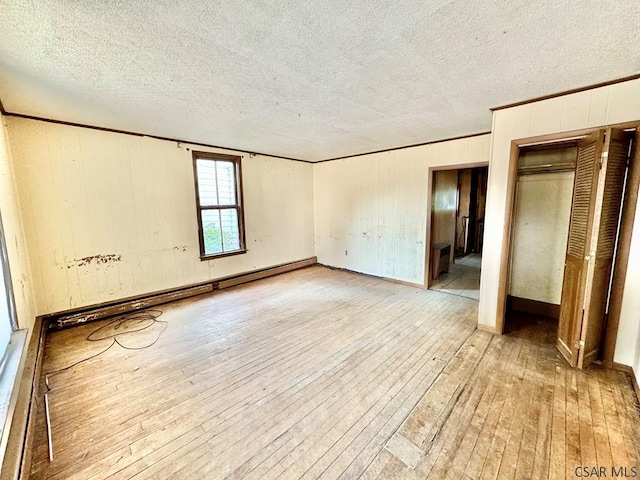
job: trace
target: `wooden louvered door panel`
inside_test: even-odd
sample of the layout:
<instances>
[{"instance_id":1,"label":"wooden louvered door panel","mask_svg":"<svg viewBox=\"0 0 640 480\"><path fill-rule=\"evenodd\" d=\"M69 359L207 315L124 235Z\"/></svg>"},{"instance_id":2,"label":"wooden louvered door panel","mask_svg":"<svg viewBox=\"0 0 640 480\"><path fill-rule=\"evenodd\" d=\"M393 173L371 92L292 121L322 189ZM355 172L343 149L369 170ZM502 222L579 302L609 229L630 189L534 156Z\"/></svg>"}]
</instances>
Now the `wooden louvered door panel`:
<instances>
[{"instance_id":1,"label":"wooden louvered door panel","mask_svg":"<svg viewBox=\"0 0 640 480\"><path fill-rule=\"evenodd\" d=\"M589 247L590 235L595 204L599 166L604 140L604 130L591 134L579 142L573 193L572 207L565 263L557 341L557 348L571 366L577 366L580 349L579 345L582 328L583 310L587 269L587 254Z\"/></svg>"},{"instance_id":2,"label":"wooden louvered door panel","mask_svg":"<svg viewBox=\"0 0 640 480\"><path fill-rule=\"evenodd\" d=\"M591 239L591 256L587 273L585 292L586 299L581 336L582 347L578 359L578 367L583 368L598 358L603 330L612 269L618 232L620 213L629 151L630 135L621 130L608 129L606 133L603 161L598 184Z\"/></svg>"},{"instance_id":3,"label":"wooden louvered door panel","mask_svg":"<svg viewBox=\"0 0 640 480\"><path fill-rule=\"evenodd\" d=\"M596 132L579 141L571 216L563 283L557 342L558 349L572 366L583 368L597 358L603 330L606 306L614 257L629 148L629 136L622 130L609 129Z\"/></svg>"}]
</instances>

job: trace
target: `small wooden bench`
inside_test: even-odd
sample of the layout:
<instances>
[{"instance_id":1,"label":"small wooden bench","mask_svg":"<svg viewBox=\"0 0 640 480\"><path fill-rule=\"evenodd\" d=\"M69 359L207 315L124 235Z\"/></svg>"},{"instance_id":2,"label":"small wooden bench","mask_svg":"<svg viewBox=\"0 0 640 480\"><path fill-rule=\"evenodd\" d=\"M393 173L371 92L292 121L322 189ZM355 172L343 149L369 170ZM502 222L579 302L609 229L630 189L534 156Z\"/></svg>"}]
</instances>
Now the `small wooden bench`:
<instances>
[{"instance_id":1,"label":"small wooden bench","mask_svg":"<svg viewBox=\"0 0 640 480\"><path fill-rule=\"evenodd\" d=\"M449 271L450 256L451 248L450 244L446 243L436 243L432 245L431 252L431 257L432 279L438 279L440 274L441 273Z\"/></svg>"}]
</instances>

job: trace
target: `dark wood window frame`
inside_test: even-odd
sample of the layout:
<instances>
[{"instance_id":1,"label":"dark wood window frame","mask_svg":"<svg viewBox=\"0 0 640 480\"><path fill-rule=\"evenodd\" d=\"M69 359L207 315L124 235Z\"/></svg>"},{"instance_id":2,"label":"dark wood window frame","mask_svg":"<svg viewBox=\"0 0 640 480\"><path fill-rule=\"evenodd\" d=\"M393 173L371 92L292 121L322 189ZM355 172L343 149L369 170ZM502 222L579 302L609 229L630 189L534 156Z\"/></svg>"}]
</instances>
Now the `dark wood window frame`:
<instances>
[{"instance_id":1,"label":"dark wood window frame","mask_svg":"<svg viewBox=\"0 0 640 480\"><path fill-rule=\"evenodd\" d=\"M198 233L200 249L200 259L204 261L229 256L243 254L247 252L246 246L245 233L243 200L242 183L241 156L236 156L209 152L193 151L192 154L198 226ZM236 202L235 205L210 205L202 206L200 203L197 163L198 160L228 161L234 163L235 197ZM235 250L217 253L205 253L205 248L204 233L202 221L202 212L205 210L222 210L225 209L234 209L237 213L239 234L239 244L240 248Z\"/></svg>"}]
</instances>

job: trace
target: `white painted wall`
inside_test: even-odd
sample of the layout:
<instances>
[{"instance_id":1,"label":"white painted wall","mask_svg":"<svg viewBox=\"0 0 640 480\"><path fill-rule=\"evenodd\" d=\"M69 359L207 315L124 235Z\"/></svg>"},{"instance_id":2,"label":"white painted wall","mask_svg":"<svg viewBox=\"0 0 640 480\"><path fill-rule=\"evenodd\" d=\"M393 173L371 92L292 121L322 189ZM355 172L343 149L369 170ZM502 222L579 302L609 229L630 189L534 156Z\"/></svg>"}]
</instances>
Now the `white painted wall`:
<instances>
[{"instance_id":1,"label":"white painted wall","mask_svg":"<svg viewBox=\"0 0 640 480\"><path fill-rule=\"evenodd\" d=\"M374 275L422 285L425 280L425 251L427 243L427 229L430 219L430 169L451 166L475 165L487 162L489 155L490 134L480 136L321 163L314 165L314 197L316 253L320 263Z\"/></svg>"},{"instance_id":2,"label":"white painted wall","mask_svg":"<svg viewBox=\"0 0 640 480\"><path fill-rule=\"evenodd\" d=\"M635 218L630 249L628 266L624 290L624 295L620 314L621 318L619 327L614 361L627 365L632 365L637 379L640 385L640 204Z\"/></svg>"},{"instance_id":3,"label":"white painted wall","mask_svg":"<svg viewBox=\"0 0 640 480\"><path fill-rule=\"evenodd\" d=\"M509 158L512 140L547 134L636 120L640 120L640 80L633 80L506 109L494 111L493 120L488 192L479 312L479 324L492 328L496 326L501 253L503 246ZM635 306L640 288L640 243L636 238L631 250L623 300L620 328L614 361L631 366L637 357L640 344L637 340L640 323L639 308ZM635 230L637 238L640 221L640 212L636 212Z\"/></svg>"},{"instance_id":4,"label":"white painted wall","mask_svg":"<svg viewBox=\"0 0 640 480\"><path fill-rule=\"evenodd\" d=\"M204 151L235 152L182 145L172 142L10 117L8 126L12 154L35 286L37 313L44 314L184 285L306 258L314 255L313 222L313 167L309 164L270 157L242 154L247 253L208 261L200 261L191 150L186 147ZM82 265L80 260L95 255L112 255L121 257L117 262Z\"/></svg>"},{"instance_id":5,"label":"white painted wall","mask_svg":"<svg viewBox=\"0 0 640 480\"><path fill-rule=\"evenodd\" d=\"M574 172L561 172L540 174L520 175L516 187L516 198L513 222L513 232L509 292L511 296L560 305L569 224L571 209Z\"/></svg>"},{"instance_id":6,"label":"white painted wall","mask_svg":"<svg viewBox=\"0 0 640 480\"><path fill-rule=\"evenodd\" d=\"M18 327L31 330L36 315L26 238L24 233L13 163L11 157L6 125L7 118L0 115L0 208L5 234L15 300Z\"/></svg>"}]
</instances>

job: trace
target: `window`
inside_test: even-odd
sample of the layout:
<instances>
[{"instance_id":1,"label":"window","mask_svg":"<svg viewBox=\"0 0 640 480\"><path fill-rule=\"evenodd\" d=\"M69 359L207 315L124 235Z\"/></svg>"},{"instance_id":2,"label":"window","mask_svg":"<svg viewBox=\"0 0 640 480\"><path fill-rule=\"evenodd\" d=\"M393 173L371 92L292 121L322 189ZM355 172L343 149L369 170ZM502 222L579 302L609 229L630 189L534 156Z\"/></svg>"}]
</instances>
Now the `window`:
<instances>
[{"instance_id":1,"label":"window","mask_svg":"<svg viewBox=\"0 0 640 480\"><path fill-rule=\"evenodd\" d=\"M199 235L201 260L222 256L245 253L244 222L242 206L241 175L241 157L193 151L193 155L196 190L196 202L198 211Z\"/></svg>"},{"instance_id":2,"label":"window","mask_svg":"<svg viewBox=\"0 0 640 480\"><path fill-rule=\"evenodd\" d=\"M19 384L18 371L26 338L27 329L18 330L16 310L4 233L1 216L0 217L0 345L0 458L4 458L9 433L11 413L10 405L15 400Z\"/></svg>"}]
</instances>

